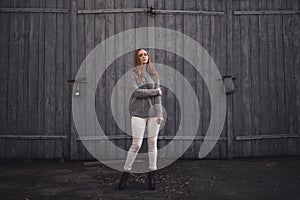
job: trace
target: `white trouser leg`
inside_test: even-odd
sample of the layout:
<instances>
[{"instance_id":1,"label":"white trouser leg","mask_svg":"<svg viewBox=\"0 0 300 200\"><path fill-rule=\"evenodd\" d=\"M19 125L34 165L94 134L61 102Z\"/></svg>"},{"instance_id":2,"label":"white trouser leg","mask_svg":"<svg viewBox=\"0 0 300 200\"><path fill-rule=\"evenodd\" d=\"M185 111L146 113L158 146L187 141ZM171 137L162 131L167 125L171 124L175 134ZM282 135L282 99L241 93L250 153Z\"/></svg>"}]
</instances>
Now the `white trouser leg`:
<instances>
[{"instance_id":1,"label":"white trouser leg","mask_svg":"<svg viewBox=\"0 0 300 200\"><path fill-rule=\"evenodd\" d=\"M132 143L130 148L127 154L127 158L124 166L124 170L129 171L132 169L132 166L135 160L141 146L142 145L143 137L147 121L147 118L132 117L131 119L132 135Z\"/></svg>"},{"instance_id":2,"label":"white trouser leg","mask_svg":"<svg viewBox=\"0 0 300 200\"><path fill-rule=\"evenodd\" d=\"M157 141L160 124L157 123L157 117L153 117L148 119L148 125L147 123L148 131L148 149L149 165L149 169L152 170L156 170L157 168Z\"/></svg>"}]
</instances>

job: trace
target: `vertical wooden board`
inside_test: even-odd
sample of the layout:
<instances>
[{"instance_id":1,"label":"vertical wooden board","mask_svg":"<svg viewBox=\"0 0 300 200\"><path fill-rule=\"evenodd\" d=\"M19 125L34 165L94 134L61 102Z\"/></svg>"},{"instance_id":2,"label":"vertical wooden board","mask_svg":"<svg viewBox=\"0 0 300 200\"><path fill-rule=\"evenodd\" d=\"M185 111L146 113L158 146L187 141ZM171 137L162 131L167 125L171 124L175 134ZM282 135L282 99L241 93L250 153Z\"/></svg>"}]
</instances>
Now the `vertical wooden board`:
<instances>
[{"instance_id":1,"label":"vertical wooden board","mask_svg":"<svg viewBox=\"0 0 300 200\"><path fill-rule=\"evenodd\" d=\"M45 15L43 14L39 14L39 22L38 51L38 95L37 110L38 114L37 119L37 128L39 133L44 133L44 123L45 117L44 113L45 109L44 105L45 99L45 22ZM40 0L39 4L40 8L41 8L45 7L45 0Z\"/></svg>"},{"instance_id":2,"label":"vertical wooden board","mask_svg":"<svg viewBox=\"0 0 300 200\"><path fill-rule=\"evenodd\" d=\"M251 80L250 59L250 49L249 20L249 16L245 15L247 16L241 16L240 19L241 41L241 60L242 66L241 64L241 69L242 85L241 83L242 91L242 102L243 114L242 118L243 124L242 122L243 130L243 135L250 135L251 133L251 119L252 121L251 114ZM249 10L249 0L244 0L240 1L240 9L243 10Z\"/></svg>"},{"instance_id":3,"label":"vertical wooden board","mask_svg":"<svg viewBox=\"0 0 300 200\"><path fill-rule=\"evenodd\" d=\"M197 89L195 93L197 97L199 105L200 114L198 131L196 135L197 136L201 136L203 131L203 114L202 110L204 102L203 101L203 93L202 91L206 89L204 80L203 80L202 76L198 73L197 72L196 79L196 87ZM201 15L196 15L195 19L196 21L196 31L195 29L196 35L196 40L202 47L203 41L203 16ZM198 158L199 151L201 146L202 142L201 140L194 140L193 144L194 146L194 158ZM196 3L196 9L198 10L202 10L203 8L203 1L201 0L197 0ZM199 56L201 60L202 54L200 54L197 50L197 55ZM201 64L200 62L199 65Z\"/></svg>"},{"instance_id":4,"label":"vertical wooden board","mask_svg":"<svg viewBox=\"0 0 300 200\"><path fill-rule=\"evenodd\" d=\"M291 134L295 134L296 132L296 114L295 109L296 111L295 92L294 77L293 54L293 29L295 29L293 16L291 15L284 15L283 18L283 46L284 62L285 84L286 88L285 88L287 116L288 129L288 133ZM282 2L282 9L293 9L292 5L293 6L291 1Z\"/></svg>"},{"instance_id":5,"label":"vertical wooden board","mask_svg":"<svg viewBox=\"0 0 300 200\"><path fill-rule=\"evenodd\" d=\"M31 133L38 133L38 123L37 125L38 117L38 87L39 87L38 83L39 73L38 75L39 69L39 15L41 14L36 13L33 13L29 14L30 19L29 24L29 61L28 68L29 66L28 73L28 114L27 119L28 117L28 132ZM30 3L30 7L38 8L39 6L39 1L37 0L31 0Z\"/></svg>"},{"instance_id":6,"label":"vertical wooden board","mask_svg":"<svg viewBox=\"0 0 300 200\"><path fill-rule=\"evenodd\" d=\"M99 81L97 85L98 87L95 96L96 107L98 115L98 121L94 123L100 123L101 126L104 131L106 131L106 124L105 109L106 105L105 86L105 82L106 78L105 75L102 75L101 79L99 79L103 81ZM105 35L106 29L105 22L106 24L106 19L105 15L96 15L95 18L95 45L97 45L101 42L105 40ZM105 158L106 154L106 142L103 140L99 140L96 147L97 151L100 152L100 156L101 158ZM105 7L105 1L101 0L101 1L97 0L96 2L95 0L95 9L104 9ZM98 63L99 62L96 56L96 63ZM99 115L99 113L104 113L104 115ZM105 63L105 59L104 61L99 61Z\"/></svg>"},{"instance_id":7,"label":"vertical wooden board","mask_svg":"<svg viewBox=\"0 0 300 200\"><path fill-rule=\"evenodd\" d=\"M91 70L85 72L87 77L92 77L92 79L87 81L89 81L93 86L95 83L95 56L96 56L92 50L94 49L95 45L95 15L91 14L88 14L84 16L85 27L84 25L85 44L84 42L85 48L85 55L84 59L91 53L92 53L93 59L92 59L85 64L90 65L86 67L91 67ZM84 107L86 113L85 124L85 128L86 135L90 136L94 136L98 134L97 133L95 129L95 124L96 122L91 114L94 111L89 109L92 107L86 103ZM94 6L94 0L87 0L89 1L84 1L84 6L86 10L91 10L95 9ZM94 151L95 149L95 142L93 141L89 141L89 142L85 144L88 144L87 149L89 151ZM86 97L92 96L95 94L89 93L94 90L90 88L85 88L86 94L85 98ZM86 84L81 84L84 88ZM86 101L84 102L87 102L87 98Z\"/></svg>"},{"instance_id":8,"label":"vertical wooden board","mask_svg":"<svg viewBox=\"0 0 300 200\"><path fill-rule=\"evenodd\" d=\"M216 21L215 16L210 16L210 45L210 55L213 60L214 61L216 57ZM219 149L217 143L209 154L209 156L213 158L217 156L216 153L219 152L215 150ZM214 77L211 77L208 82L208 86L215 85L215 79L214 81ZM215 3L214 1L210 1L209 10L215 10ZM212 126L215 133L215 124L214 120L211 119L213 118L210 118L210 122L212 125ZM209 61L209 73L211 73L212 69L212 61ZM210 116L211 116L216 114L211 112L216 112L216 110L213 111L211 108L210 113L211 113ZM216 91L209 91L209 93L214 93L214 96ZM209 98L210 100L210 95Z\"/></svg>"},{"instance_id":9,"label":"vertical wooden board","mask_svg":"<svg viewBox=\"0 0 300 200\"><path fill-rule=\"evenodd\" d=\"M183 28L183 33L194 39L196 39L196 16L194 15L184 15ZM196 66L192 66L189 62L185 60L184 63L184 75L186 79L188 79L195 93L196 93L197 89L197 77L194 68ZM200 105L191 105L190 102L190 96L188 96L187 90L183 90L184 100L184 108L183 106L184 111L182 112L188 113L189 117L188 121L194 124L199 123L195 118L194 116L197 114L195 109L191 109L191 107L196 107ZM184 1L184 10L193 10L197 7L197 3L196 0L191 0L193 1ZM193 145L188 149L191 150L186 152L184 158L189 156L193 151ZM183 135L187 136L190 136L197 133L188 133L188 132ZM186 147L189 142L191 142L189 140L185 140L184 143ZM184 57L188 57L187 52L182 52L184 53ZM192 49L192 51L196 53L197 49ZM194 61L198 58L194 57L192 58Z\"/></svg>"},{"instance_id":10,"label":"vertical wooden board","mask_svg":"<svg viewBox=\"0 0 300 200\"><path fill-rule=\"evenodd\" d=\"M57 32L56 16L51 13L46 13L45 16L45 81L45 100L44 104L45 108L45 132L43 132L47 135L53 135L55 132L56 123L55 118L56 113L55 111L56 101L55 103L56 93L55 89L56 79L56 52L55 54L56 48L56 30ZM45 153L46 157L53 157L54 151L54 140L45 141ZM50 2L46 2L46 7L56 8L56 2L52 1Z\"/></svg>"},{"instance_id":11,"label":"vertical wooden board","mask_svg":"<svg viewBox=\"0 0 300 200\"><path fill-rule=\"evenodd\" d=\"M233 26L233 32L232 45L233 51L232 49L233 65L233 76L237 78L235 81L235 92L233 98L233 105L234 103L233 110L233 124L234 136L242 135L242 131L241 114L242 107L241 109L241 79L242 79L240 71L241 67L240 52L241 47L240 46L241 35L240 34L240 23L239 21L240 17L238 16L233 16L232 22ZM233 1L233 11L240 10L239 1ZM235 149L235 155L239 156L236 152L240 152L240 148L239 150L240 145L236 144L238 145L233 149Z\"/></svg>"},{"instance_id":12,"label":"vertical wooden board","mask_svg":"<svg viewBox=\"0 0 300 200\"><path fill-rule=\"evenodd\" d=\"M85 25L85 19L86 15L81 15L75 14L77 15L76 20L77 24L76 25L76 56L77 60L76 61L76 65L74 71L74 79L80 67L86 67L85 64L84 60L86 55L86 51L85 44L86 46ZM81 142L77 140L79 135L78 134L77 130L75 135L76 139L75 146L77 152L78 158L82 158L84 154L85 150L84 146ZM74 83L73 87L75 87L75 90L79 90L80 94L80 98L84 98L86 94L86 85L82 83ZM80 105L80 112L85 116L83 121L78 122L80 127L83 127L83 130L86 130L86 120L85 122L86 114L86 109L85 111L86 104L84 100L84 103ZM77 10L85 9L85 4L83 0L79 0L78 2L77 0ZM80 136L85 136L86 132L80 134ZM85 77L86 75L84 72L83 76ZM84 78L82 77L76 77L79 78ZM75 95L74 93L71 95Z\"/></svg>"},{"instance_id":13,"label":"vertical wooden board","mask_svg":"<svg viewBox=\"0 0 300 200\"><path fill-rule=\"evenodd\" d=\"M241 16L240 19L240 30L241 38L240 42L241 50L240 48L241 54L241 63L242 63L240 67L241 69L241 88L242 114L241 116L243 120L242 121L242 135L251 135L251 101L250 103L251 95L251 82L250 59L250 44L249 25L249 16L245 15L247 16ZM240 3L240 9L243 10L249 10L249 1L247 0L241 0ZM248 145L243 147L245 152L247 155L251 154L251 143L245 143Z\"/></svg>"},{"instance_id":14,"label":"vertical wooden board","mask_svg":"<svg viewBox=\"0 0 300 200\"><path fill-rule=\"evenodd\" d=\"M177 95L178 101L182 101L184 105L184 97L183 90L184 92L183 84L181 84L178 75L176 75L175 79L176 83L175 92ZM175 30L182 33L184 32L183 25L184 27L184 19L183 15L175 15ZM181 73L184 77L184 63L183 58L182 58L176 54L175 59L175 70L179 73ZM176 130L177 130L180 124L183 120L182 115L183 117L184 109L183 105L178 104L177 106L176 104L176 118L180 119L179 123L177 124L176 125ZM175 40L176 44L175 45L175 52L183 52L183 49L182 38L178 39L180 40ZM177 154L182 151L183 145L183 141L181 140L176 140L175 142L176 154ZM175 10L183 10L184 8L184 1L180 0L181 1L176 1L175 6ZM183 128L184 131L184 125L182 128Z\"/></svg>"},{"instance_id":15,"label":"vertical wooden board","mask_svg":"<svg viewBox=\"0 0 300 200\"><path fill-rule=\"evenodd\" d=\"M1 25L0 33L1 37L0 38L0 93L2 94L0 97L0 135L3 134L7 134L7 118L8 112L7 108L8 102L7 96L8 98L8 88L9 68L10 36L10 21L11 15L8 13L0 13L0 27ZM10 5L8 1L1 1L0 6L1 7L9 7L9 4ZM0 149L1 155L5 150L4 145L1 145ZM5 139L1 140L1 144L5 143Z\"/></svg>"},{"instance_id":16,"label":"vertical wooden board","mask_svg":"<svg viewBox=\"0 0 300 200\"><path fill-rule=\"evenodd\" d=\"M233 43L232 45L233 37L233 17L232 13L233 7L232 3L233 4L232 0L228 0L230 1L226 1L226 34L227 32L226 41L226 71L228 75L233 75L233 58L232 54L233 48L232 49ZM231 95L227 97L227 120L226 124L227 136L227 143L226 147L227 151L227 156L229 159L233 158L234 154L233 149L234 151L233 144L234 146L233 137L233 96L234 94Z\"/></svg>"},{"instance_id":17,"label":"vertical wooden board","mask_svg":"<svg viewBox=\"0 0 300 200\"><path fill-rule=\"evenodd\" d=\"M176 127L176 123L178 123L176 117L176 112L179 113L176 109L176 96L167 88L164 90L163 105L165 108L166 113L165 113L167 117L164 119L165 121L164 133L167 135L172 136L176 135L177 131ZM165 64L173 69L175 68L175 54L172 53L167 51L165 55ZM163 27L173 30L175 30L175 15L166 15L165 18L165 26ZM175 47L175 39L174 35L169 35L165 37L166 45L166 49L170 49ZM171 72L167 71L164 76L165 81L169 85L174 84L175 71ZM166 0L164 5L165 9L175 10L175 5L173 1L171 0ZM170 150L175 152L175 145L173 150Z\"/></svg>"},{"instance_id":18,"label":"vertical wooden board","mask_svg":"<svg viewBox=\"0 0 300 200\"><path fill-rule=\"evenodd\" d=\"M252 119L251 130L251 135L256 135L260 133L260 97L259 93L260 89L259 80L260 82L259 75L259 70L260 72L259 65L259 22L258 20L259 16L251 16L250 19L250 32L249 30L250 38L250 42L251 46L250 46L251 78L252 76L251 85L251 115ZM258 1L250 1L250 10L258 10ZM255 156L257 149L258 151L258 144L255 140L252 143L252 151Z\"/></svg>"},{"instance_id":19,"label":"vertical wooden board","mask_svg":"<svg viewBox=\"0 0 300 200\"><path fill-rule=\"evenodd\" d=\"M226 27L230 25L225 24L227 23L226 8L227 10L226 5L228 2L223 0L221 1L216 0L216 11L223 11L225 15L216 16L217 22L216 20L216 25L218 41L217 50L217 58L216 63L221 74L222 75L227 75L227 65L226 61L227 51L226 45L227 37ZM227 131L226 124L225 122L221 135L221 137L226 137L227 135ZM220 107L218 107L218 110L220 110ZM223 149L223 145L222 145L222 151Z\"/></svg>"},{"instance_id":20,"label":"vertical wooden board","mask_svg":"<svg viewBox=\"0 0 300 200\"><path fill-rule=\"evenodd\" d=\"M129 14L123 14L124 20L124 30L128 30L134 28L135 28L136 19L135 14L131 13L127 13ZM124 62L125 72L133 68L134 66L134 52L130 52L130 53L124 55ZM124 45L125 47L129 46L129 47L133 48L136 46L135 41L135 33L128 38L124 38ZM128 8L132 8L135 7L135 0L129 0L124 2L124 9ZM131 143L131 137L126 137L125 142L125 148L127 151L130 147ZM131 123L130 119L129 122L126 117L125 124L126 129L127 131L128 127L131 127ZM129 114L129 112L130 111L126 110L127 114ZM127 98L129 97L124 96Z\"/></svg>"},{"instance_id":21,"label":"vertical wooden board","mask_svg":"<svg viewBox=\"0 0 300 200\"><path fill-rule=\"evenodd\" d=\"M106 104L106 113L105 117L107 118L106 125L106 134L109 135L115 135L115 125L112 114L111 109L111 94L113 90L114 86L115 68L115 63L112 63L107 69L105 74L106 76L105 88ZM115 14L106 14L106 28L105 37L106 39L114 35L115 33ZM105 49L106 53L106 57L116 56L107 52L115 52L115 39L112 39L112 43L106 45ZM109 0L106 0L106 9L113 9L114 7L114 2ZM113 158L117 155L115 150L110 148L108 154L109 158ZM107 59L104 64L108 65Z\"/></svg>"},{"instance_id":22,"label":"vertical wooden board","mask_svg":"<svg viewBox=\"0 0 300 200\"><path fill-rule=\"evenodd\" d=\"M224 16L212 16L211 19L211 53L212 57L214 62L215 62L218 69L222 76L225 72L225 67L223 63L221 58L224 53L220 52L221 47L222 43L221 39L227 35L225 34L221 34L223 33L222 29L221 20ZM210 10L213 11L219 11L224 9L219 1L213 0L215 1L211 1ZM220 142L217 142L215 148L218 148L212 152L216 152L215 153L214 157L218 158L221 157L221 149ZM222 102L221 103L219 98L217 101L215 105L214 116L219 116L218 112L220 112L220 106ZM218 83L215 81L223 81L221 80L217 80L211 79L211 80L210 84L214 85ZM217 128L215 124L215 120L210 119L214 121L211 121L214 127L214 129ZM224 129L222 129L220 134L224 136L225 132ZM216 92L218 91L214 90L210 92L216 93L213 96L217 96ZM221 37L221 35L225 36Z\"/></svg>"},{"instance_id":23,"label":"vertical wooden board","mask_svg":"<svg viewBox=\"0 0 300 200\"><path fill-rule=\"evenodd\" d=\"M16 134L17 132L17 101L18 84L17 86L18 80L18 69L20 69L19 62L19 49L18 51L19 45L19 39L20 35L19 30L19 14L17 13L11 13L10 21L9 52L9 62L8 60L9 65L8 72L8 83L7 104L8 102L7 109L7 134ZM13 2L10 6L16 6Z\"/></svg>"},{"instance_id":24,"label":"vertical wooden board","mask_svg":"<svg viewBox=\"0 0 300 200\"><path fill-rule=\"evenodd\" d=\"M151 53L150 51L151 56L152 62L160 64L165 64L169 65L166 62L166 51L157 49L154 49ZM166 20L164 15L160 14L159 14L152 16L154 23L154 27L162 27L164 28L166 24ZM155 40L154 43L158 42L164 45L165 48L166 42L166 38L158 32L155 32L154 35ZM154 8L162 10L165 9L165 5L163 1L154 1ZM162 104L165 108L166 104L166 88L162 87L162 92L163 94L161 98L162 100ZM166 127L160 131L159 136L163 136L170 135ZM166 80L166 74L165 70L161 70L159 75L161 80ZM164 139L158 143L160 148L164 147L167 143L168 142ZM164 157L168 155L169 154L161 154L160 156ZM149 34L149 40L151 36ZM155 54L151 54L152 52Z\"/></svg>"},{"instance_id":25,"label":"vertical wooden board","mask_svg":"<svg viewBox=\"0 0 300 200\"><path fill-rule=\"evenodd\" d=\"M67 14L59 13L57 14L56 15L56 22L57 26L56 35L56 70L55 68L56 73L55 92L56 90L55 103L55 114L56 112L55 119L56 120L55 133L57 135L63 135L64 133L64 128L67 124L64 120L64 114L65 116L64 109L64 94L66 90L64 86L64 80L65 74L64 67L65 69L64 62L64 57L66 56L64 48L64 37L65 31L64 27L67 26L64 21L65 21L65 15ZM63 9L64 7L64 1L57 1L57 8L59 9ZM62 151L63 146L59 144L58 149L59 147L58 152ZM56 147L58 143L59 142L56 142Z\"/></svg>"},{"instance_id":26,"label":"vertical wooden board","mask_svg":"<svg viewBox=\"0 0 300 200\"><path fill-rule=\"evenodd\" d=\"M241 102L242 96L242 70L243 64L241 60L241 38L241 29L240 16L234 16L233 21L233 59L234 73L237 78L235 81L236 91L234 98L234 128L235 136L244 134L243 133L243 120L239 120L242 118L243 114L242 101ZM236 10L240 10L240 2L238 1L234 1L233 8L234 12Z\"/></svg>"},{"instance_id":27,"label":"vertical wooden board","mask_svg":"<svg viewBox=\"0 0 300 200\"><path fill-rule=\"evenodd\" d=\"M261 116L260 114L261 128L260 133L263 134L267 134L269 131L269 109L268 105L269 99L269 92L268 81L269 77L268 72L268 31L268 23L267 18L265 15L261 15L260 17L259 15L259 49L260 55L259 53L260 59L259 58L260 64L260 98L261 96L260 106ZM265 10L267 7L267 1L265 0L259 0L259 10Z\"/></svg>"},{"instance_id":28,"label":"vertical wooden board","mask_svg":"<svg viewBox=\"0 0 300 200\"><path fill-rule=\"evenodd\" d=\"M27 73L26 73L28 65L26 65L25 58L25 51L26 35L25 29L26 25L25 23L26 23L25 19L27 14L21 12L18 16L19 27L18 31L19 35L18 42L18 66L15 66L17 70L17 96L16 94L17 102L17 121L16 125L17 129L17 134L27 134L27 132L25 132L24 120L26 119L25 112L26 100L26 94L25 92L27 88L26 79L26 77ZM25 1L23 1L19 3L18 2L17 6L22 7L26 6L24 5Z\"/></svg>"},{"instance_id":29,"label":"vertical wooden board","mask_svg":"<svg viewBox=\"0 0 300 200\"><path fill-rule=\"evenodd\" d=\"M268 16L268 65L269 73L268 71L269 77L269 104L268 102L269 110L269 121L270 119L269 128L269 132L272 133L276 133L278 129L276 124L278 124L276 115L277 111L277 104L276 85L277 87L276 71L275 60L276 62L275 55L275 46L276 48L275 39L275 26L276 20L275 22L275 17L274 15L272 16ZM267 4L267 9L274 10L275 8L275 0L269 0Z\"/></svg>"},{"instance_id":30,"label":"vertical wooden board","mask_svg":"<svg viewBox=\"0 0 300 200\"><path fill-rule=\"evenodd\" d=\"M147 25L147 14L144 12L140 12L142 13L136 13L136 28L146 27ZM136 0L135 7L138 8L146 8L147 6L147 0Z\"/></svg>"},{"instance_id":31,"label":"vertical wooden board","mask_svg":"<svg viewBox=\"0 0 300 200\"><path fill-rule=\"evenodd\" d=\"M29 82L28 77L29 79L29 49L30 51L29 43L30 15L26 14L22 15L24 16L21 16L24 21L23 38L22 36L24 43L24 48L22 45L21 39L19 45L20 50L22 46L23 49L21 51L19 56L19 58L22 53L24 57L19 60L24 64L22 64L24 68L23 75L23 79L22 86L18 88L23 88L23 102L19 101L18 104L22 104L22 111L20 116L21 120L21 126L23 130L21 132L28 134L28 120L29 122L28 116L28 112L29 112L28 108L28 104ZM24 7L30 7L29 0L25 0L23 6ZM23 26L23 22L22 25L20 26ZM26 148L26 146L23 147ZM27 143L22 143L25 144Z\"/></svg>"},{"instance_id":32,"label":"vertical wooden board","mask_svg":"<svg viewBox=\"0 0 300 200\"><path fill-rule=\"evenodd\" d=\"M37 104L36 102L37 110L37 118L36 125L37 131L40 135L41 133L45 134L45 128L44 124L45 116L45 105L44 107L45 101L45 16L43 13L39 13L38 16L38 47L37 45L38 53L38 61L37 66L38 64L37 79L37 85L38 83L37 92ZM44 143L40 141L38 144L38 149L41 153L41 156L44 157ZM40 0L39 3L39 7L43 9L46 5L45 4L45 0ZM28 147L32 146L31 145L30 141L28 141ZM28 150L28 158L30 154Z\"/></svg>"},{"instance_id":33,"label":"vertical wooden board","mask_svg":"<svg viewBox=\"0 0 300 200\"><path fill-rule=\"evenodd\" d=\"M295 93L296 95L295 100L296 98L296 103L297 109L295 122L297 127L296 128L296 133L299 134L300 134L300 67L299 69L300 63L300 16L299 14L294 16L295 23L294 27L293 40L294 47L293 48L294 55L293 55L295 79L294 80L294 84L296 88ZM295 9L300 9L300 3L299 1L297 5L295 0L293 7Z\"/></svg>"},{"instance_id":34,"label":"vertical wooden board","mask_svg":"<svg viewBox=\"0 0 300 200\"><path fill-rule=\"evenodd\" d=\"M205 136L207 132L210 121L211 113L211 105L210 96L208 90L207 84L210 84L208 83L204 83L202 89L202 99L203 103L202 106L202 124L203 122L202 136ZM203 33L203 41L202 45L209 55L211 55L211 45L210 47L211 39L211 29L210 31L211 21L210 16L204 14L203 19L202 31ZM204 11L209 11L210 9L210 1L208 0L203 0L203 7L202 7ZM209 69L209 67L204 68L204 73L207 73L206 69ZM202 63L202 67L204 64L206 63Z\"/></svg>"},{"instance_id":35,"label":"vertical wooden board","mask_svg":"<svg viewBox=\"0 0 300 200\"><path fill-rule=\"evenodd\" d=\"M277 102L277 123L278 121L277 129L278 133L286 133L288 132L287 121L287 113L285 99L285 83L284 64L283 43L283 15L276 15L275 18L275 53L276 59L275 63L276 69L276 83L277 83L276 87L277 97L276 96ZM281 9L282 0L275 0L275 9L277 10Z\"/></svg>"},{"instance_id":36,"label":"vertical wooden board","mask_svg":"<svg viewBox=\"0 0 300 200\"><path fill-rule=\"evenodd\" d=\"M63 140L63 146L64 158L70 158L70 153L71 145L70 147L71 130L71 126L72 126L70 122L72 113L71 107L72 89L71 84L67 81L73 79L71 73L72 69L71 62L71 46L70 29L71 25L70 21L71 17L70 11L71 13L70 1L66 0L64 4L64 8L68 9L69 14L67 14L63 15L63 53L64 54L63 59L63 82L62 86L63 94L63 125L64 123L63 130L63 135L67 136L67 140ZM74 34L76 33L71 33Z\"/></svg>"},{"instance_id":37,"label":"vertical wooden board","mask_svg":"<svg viewBox=\"0 0 300 200\"><path fill-rule=\"evenodd\" d=\"M259 80L259 44L258 29L259 25L258 20L258 16L251 16L250 19L250 32L249 30L250 38L250 42L251 46L250 47L251 77L252 77L251 84L251 115L252 119L251 130L251 134L254 135L259 134L260 130L260 97L259 93L260 89ZM258 10L258 1L250 1L250 10Z\"/></svg>"},{"instance_id":38,"label":"vertical wooden board","mask_svg":"<svg viewBox=\"0 0 300 200\"><path fill-rule=\"evenodd\" d=\"M123 110L125 106L124 105L126 104L125 99L125 94L124 92L126 88L125 87L125 80L122 85L116 92L118 99L111 99L115 101L113 104L116 112L116 113L121 115L122 122L121 122L124 126L126 115L127 117L127 111ZM116 68L115 73L115 85L119 80L125 73L125 60L124 55L123 55L115 61ZM115 24L116 29L115 32L118 33L122 32L125 28L124 21L124 15L123 13L119 13L115 15L116 21L116 26ZM116 41L116 48L119 52L124 50L124 43L126 39L122 36L120 40ZM117 145L120 149L121 148L125 149L126 144L125 143L125 138L117 140ZM122 0L115 0L115 8L124 8L124 4ZM126 132L125 135L116 125L116 134L126 136ZM123 155L117 155L118 159L120 159L125 158L126 154L121 154Z\"/></svg>"}]
</instances>

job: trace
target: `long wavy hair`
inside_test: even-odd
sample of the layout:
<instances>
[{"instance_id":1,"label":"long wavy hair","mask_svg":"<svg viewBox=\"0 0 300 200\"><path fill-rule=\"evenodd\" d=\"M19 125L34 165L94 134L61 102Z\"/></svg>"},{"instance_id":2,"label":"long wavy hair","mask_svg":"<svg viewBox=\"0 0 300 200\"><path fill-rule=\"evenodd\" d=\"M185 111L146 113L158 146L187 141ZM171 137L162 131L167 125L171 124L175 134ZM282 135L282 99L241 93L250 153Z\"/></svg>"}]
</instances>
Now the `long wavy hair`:
<instances>
[{"instance_id":1,"label":"long wavy hair","mask_svg":"<svg viewBox=\"0 0 300 200\"><path fill-rule=\"evenodd\" d=\"M159 75L154 66L152 63L150 56L149 51L145 50L147 49L140 48L135 51L134 62L135 67L135 71L137 75L136 78L138 83L144 82L143 81L144 77L144 73L146 69L148 73L157 79L159 79ZM147 52L148 56L148 63L146 64L142 64L139 57L139 51L140 51L143 50Z\"/></svg>"}]
</instances>

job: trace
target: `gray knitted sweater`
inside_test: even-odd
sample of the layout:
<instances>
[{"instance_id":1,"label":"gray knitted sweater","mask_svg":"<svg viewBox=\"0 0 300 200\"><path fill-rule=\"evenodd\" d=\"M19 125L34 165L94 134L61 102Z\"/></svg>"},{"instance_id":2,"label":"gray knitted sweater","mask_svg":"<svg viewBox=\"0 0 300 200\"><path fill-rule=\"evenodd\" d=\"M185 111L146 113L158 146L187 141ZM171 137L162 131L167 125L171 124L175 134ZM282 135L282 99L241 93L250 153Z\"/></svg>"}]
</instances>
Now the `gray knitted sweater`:
<instances>
[{"instance_id":1,"label":"gray knitted sweater","mask_svg":"<svg viewBox=\"0 0 300 200\"><path fill-rule=\"evenodd\" d=\"M144 78L143 82L139 83L137 83L136 78L137 75L134 69L129 72L129 75L127 81L128 81L127 88L128 86L131 94L132 94L130 98L129 105L129 111L131 116L134 116L144 118L160 116L163 116L161 97L159 94L160 81L151 75L147 72L144 73Z\"/></svg>"}]
</instances>

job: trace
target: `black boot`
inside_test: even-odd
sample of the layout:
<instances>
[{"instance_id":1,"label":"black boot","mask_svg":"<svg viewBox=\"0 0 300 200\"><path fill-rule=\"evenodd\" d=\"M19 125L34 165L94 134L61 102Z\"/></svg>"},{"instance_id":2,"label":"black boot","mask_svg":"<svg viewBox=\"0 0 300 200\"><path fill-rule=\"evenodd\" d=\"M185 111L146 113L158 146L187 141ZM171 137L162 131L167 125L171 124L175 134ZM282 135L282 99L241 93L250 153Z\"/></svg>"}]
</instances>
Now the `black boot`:
<instances>
[{"instance_id":1,"label":"black boot","mask_svg":"<svg viewBox=\"0 0 300 200\"><path fill-rule=\"evenodd\" d=\"M119 183L118 188L120 190L124 190L125 186L126 187L128 176L129 178L129 172L123 172L122 176Z\"/></svg>"},{"instance_id":2,"label":"black boot","mask_svg":"<svg viewBox=\"0 0 300 200\"><path fill-rule=\"evenodd\" d=\"M155 182L155 171L152 171L148 173L148 186L150 190L155 190L156 185Z\"/></svg>"}]
</instances>

